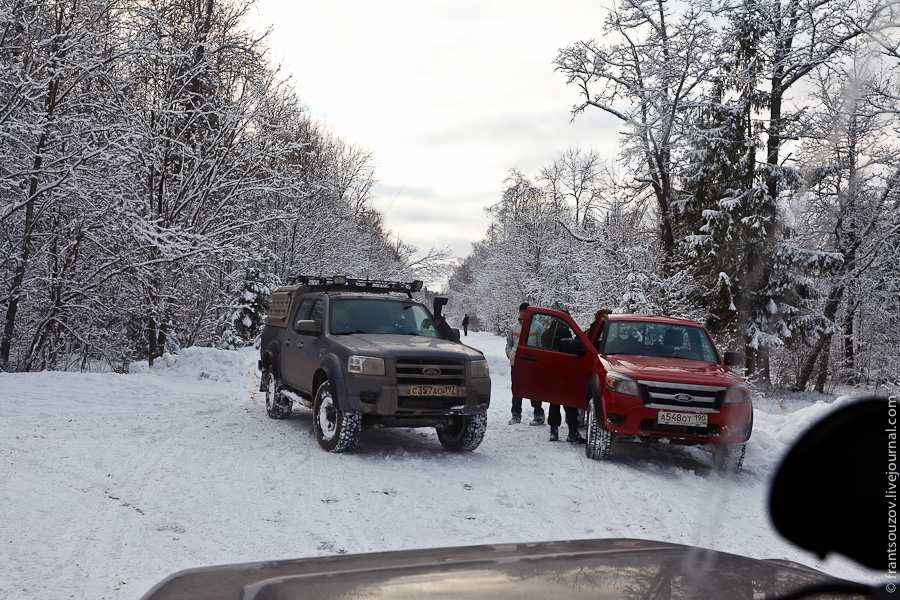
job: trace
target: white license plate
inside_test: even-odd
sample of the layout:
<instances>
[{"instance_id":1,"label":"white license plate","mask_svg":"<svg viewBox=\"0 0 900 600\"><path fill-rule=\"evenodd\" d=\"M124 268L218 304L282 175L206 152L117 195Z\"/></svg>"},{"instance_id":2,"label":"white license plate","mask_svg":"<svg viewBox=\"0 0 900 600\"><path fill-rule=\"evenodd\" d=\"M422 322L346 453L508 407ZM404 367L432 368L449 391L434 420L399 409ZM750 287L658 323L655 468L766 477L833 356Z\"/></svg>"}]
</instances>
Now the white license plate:
<instances>
[{"instance_id":1,"label":"white license plate","mask_svg":"<svg viewBox=\"0 0 900 600\"><path fill-rule=\"evenodd\" d=\"M410 395L415 396L457 396L457 385L410 385Z\"/></svg>"},{"instance_id":2,"label":"white license plate","mask_svg":"<svg viewBox=\"0 0 900 600\"><path fill-rule=\"evenodd\" d=\"M683 426L706 427L708 423L708 418L707 414L701 413L695 413L666 411L660 410L658 413L658 423L662 425L678 425Z\"/></svg>"}]
</instances>

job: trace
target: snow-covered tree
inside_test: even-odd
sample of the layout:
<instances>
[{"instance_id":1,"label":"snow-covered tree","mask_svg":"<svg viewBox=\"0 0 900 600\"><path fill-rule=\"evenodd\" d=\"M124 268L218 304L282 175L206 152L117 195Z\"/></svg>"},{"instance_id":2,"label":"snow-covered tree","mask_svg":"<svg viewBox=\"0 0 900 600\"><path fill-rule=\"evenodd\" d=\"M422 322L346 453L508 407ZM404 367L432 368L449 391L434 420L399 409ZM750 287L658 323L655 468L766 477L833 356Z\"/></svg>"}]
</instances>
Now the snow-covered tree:
<instances>
[{"instance_id":1,"label":"snow-covered tree","mask_svg":"<svg viewBox=\"0 0 900 600\"><path fill-rule=\"evenodd\" d=\"M99 360L122 370L137 358L151 362L165 351L191 344L215 344L247 291L285 282L297 274L343 274L381 278L432 274L447 257L442 250L421 253L390 234L370 202L375 169L371 153L329 134L323 125L310 119L286 82L268 65L265 37L250 33L245 24L249 4L230 0L89 0L0 4L0 318L0 369L84 368ZM261 275L255 283L246 277L255 267Z\"/></svg>"},{"instance_id":2,"label":"snow-covered tree","mask_svg":"<svg viewBox=\"0 0 900 600\"><path fill-rule=\"evenodd\" d=\"M541 172L540 186L518 170L512 170L499 202L488 210L493 219L484 238L474 246L472 254L459 263L450 278L448 292L454 305L477 321L482 328L503 334L516 321L518 306L522 301L567 311L583 326L588 326L598 308L626 312L658 313L689 317L699 316L687 301L683 290L690 287L690 276L684 272L663 277L657 236L647 221L644 209L610 178L594 172L592 184L584 188L578 197L564 191L565 161L583 154L570 150ZM590 207L587 219L582 212L580 222L575 225L576 204L583 210Z\"/></svg>"},{"instance_id":3,"label":"snow-covered tree","mask_svg":"<svg viewBox=\"0 0 900 600\"><path fill-rule=\"evenodd\" d=\"M567 84L577 86L581 100L572 109L573 117L589 107L598 108L623 123L622 161L633 171L636 195L649 190L654 199L661 245L667 265L673 256L676 247L673 207L678 161L677 157L685 116L695 103L716 63L709 50L713 47L712 31L705 21L703 12L689 7L677 14L674 3L663 0L620 0L606 21L601 40L580 41L560 51L556 60L557 69L567 76Z\"/></svg>"},{"instance_id":4,"label":"snow-covered tree","mask_svg":"<svg viewBox=\"0 0 900 600\"><path fill-rule=\"evenodd\" d=\"M728 19L718 49L724 77L729 89L737 93L750 112L751 139L764 140L766 154L760 168L764 183L764 195L759 196L753 217L761 229L762 245L750 249L749 261L757 266L746 293L750 301L746 351L749 368L765 382L771 381L769 352L793 334L787 322L796 315L784 299L802 292L802 286L790 271L777 270L788 265L809 264L809 257L789 243L782 212L789 193L801 184L794 157L784 155L785 144L803 135L798 128L803 109L801 84L819 69L839 63L853 51L855 41L869 29L881 27L886 5L855 3L843 0L829 0L811 3L800 0L740 0L736 2L725 1L716 8L717 14Z\"/></svg>"},{"instance_id":5,"label":"snow-covered tree","mask_svg":"<svg viewBox=\"0 0 900 600\"><path fill-rule=\"evenodd\" d=\"M101 247L105 226L117 210L112 200L128 176L117 156L124 138L111 108L113 95L113 65L126 53L120 36L101 34L120 12L117 3L91 0L83 2L27 3L4 3L0 9L0 97L0 228L3 232L0 254L0 311L4 316L0 342L0 369L10 368L15 347L17 368L56 367L61 355L87 343L81 325L94 322L99 316L86 311L80 289L87 279L93 279L98 266L87 264Z\"/></svg>"}]
</instances>

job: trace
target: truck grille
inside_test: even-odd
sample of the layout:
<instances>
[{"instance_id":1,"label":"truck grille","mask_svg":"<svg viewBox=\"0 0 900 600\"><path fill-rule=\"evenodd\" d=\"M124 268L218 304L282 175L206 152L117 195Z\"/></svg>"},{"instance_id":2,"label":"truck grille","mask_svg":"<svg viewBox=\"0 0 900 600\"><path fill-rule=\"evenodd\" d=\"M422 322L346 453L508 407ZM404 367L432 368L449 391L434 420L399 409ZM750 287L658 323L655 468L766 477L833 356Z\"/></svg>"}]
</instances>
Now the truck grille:
<instances>
[{"instance_id":1,"label":"truck grille","mask_svg":"<svg viewBox=\"0 0 900 600\"><path fill-rule=\"evenodd\" d=\"M639 384L645 405L649 407L660 407L678 409L697 409L717 412L720 409L726 388L719 386L708 386L639 380Z\"/></svg>"},{"instance_id":2,"label":"truck grille","mask_svg":"<svg viewBox=\"0 0 900 600\"><path fill-rule=\"evenodd\" d=\"M447 385L456 385L461 386L465 385L465 362L457 359L411 358L397 358L396 366L397 383L417 385L424 384Z\"/></svg>"}]
</instances>

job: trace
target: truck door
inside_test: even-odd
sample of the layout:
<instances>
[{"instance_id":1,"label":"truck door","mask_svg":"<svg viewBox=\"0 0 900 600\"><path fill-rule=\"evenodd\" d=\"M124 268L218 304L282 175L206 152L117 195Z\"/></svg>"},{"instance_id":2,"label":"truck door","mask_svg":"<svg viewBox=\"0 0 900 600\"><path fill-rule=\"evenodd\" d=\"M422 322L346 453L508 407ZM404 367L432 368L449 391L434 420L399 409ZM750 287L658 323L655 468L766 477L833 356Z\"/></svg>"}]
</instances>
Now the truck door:
<instances>
[{"instance_id":1,"label":"truck door","mask_svg":"<svg viewBox=\"0 0 900 600\"><path fill-rule=\"evenodd\" d=\"M548 309L532 308L525 315L519 343L517 347L512 370L512 390L513 396L579 408L586 408L586 393L593 363L598 352L568 314Z\"/></svg>"},{"instance_id":2,"label":"truck door","mask_svg":"<svg viewBox=\"0 0 900 600\"><path fill-rule=\"evenodd\" d=\"M318 363L319 356L318 352L320 345L315 342L324 330L324 303L323 299L303 298L285 335L285 341L282 353L282 377L293 387L312 395L312 378ZM317 334L298 331L296 326L298 321L313 320L317 326Z\"/></svg>"}]
</instances>

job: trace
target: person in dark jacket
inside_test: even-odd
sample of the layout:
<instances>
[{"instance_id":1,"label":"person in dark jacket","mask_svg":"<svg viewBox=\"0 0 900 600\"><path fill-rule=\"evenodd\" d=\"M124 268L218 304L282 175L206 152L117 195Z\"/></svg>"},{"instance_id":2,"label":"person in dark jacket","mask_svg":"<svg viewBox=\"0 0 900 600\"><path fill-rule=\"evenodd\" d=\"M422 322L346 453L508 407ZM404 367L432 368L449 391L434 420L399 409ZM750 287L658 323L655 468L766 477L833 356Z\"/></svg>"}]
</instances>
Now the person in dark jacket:
<instances>
[{"instance_id":1,"label":"person in dark jacket","mask_svg":"<svg viewBox=\"0 0 900 600\"><path fill-rule=\"evenodd\" d=\"M597 347L599 346L599 339L597 339L598 332L598 328L601 322L605 317L607 315L611 314L611 310L597 310L594 319L585 331L586 335L591 342Z\"/></svg>"},{"instance_id":2,"label":"person in dark jacket","mask_svg":"<svg viewBox=\"0 0 900 600\"><path fill-rule=\"evenodd\" d=\"M558 350L560 340L573 337L573 332L564 322L558 319L554 319L542 334L542 347L547 349ZM579 416L577 407L563 406L565 412L568 431L566 442L584 444L586 439L579 433ZM560 438L558 430L561 423L560 404L549 403L548 417L547 422L550 427L550 436L549 441L556 441Z\"/></svg>"},{"instance_id":3,"label":"person in dark jacket","mask_svg":"<svg viewBox=\"0 0 900 600\"><path fill-rule=\"evenodd\" d=\"M468 336L467 335L469 322L469 317L467 313L466 313L462 321L462 326L464 331L464 335Z\"/></svg>"}]
</instances>

